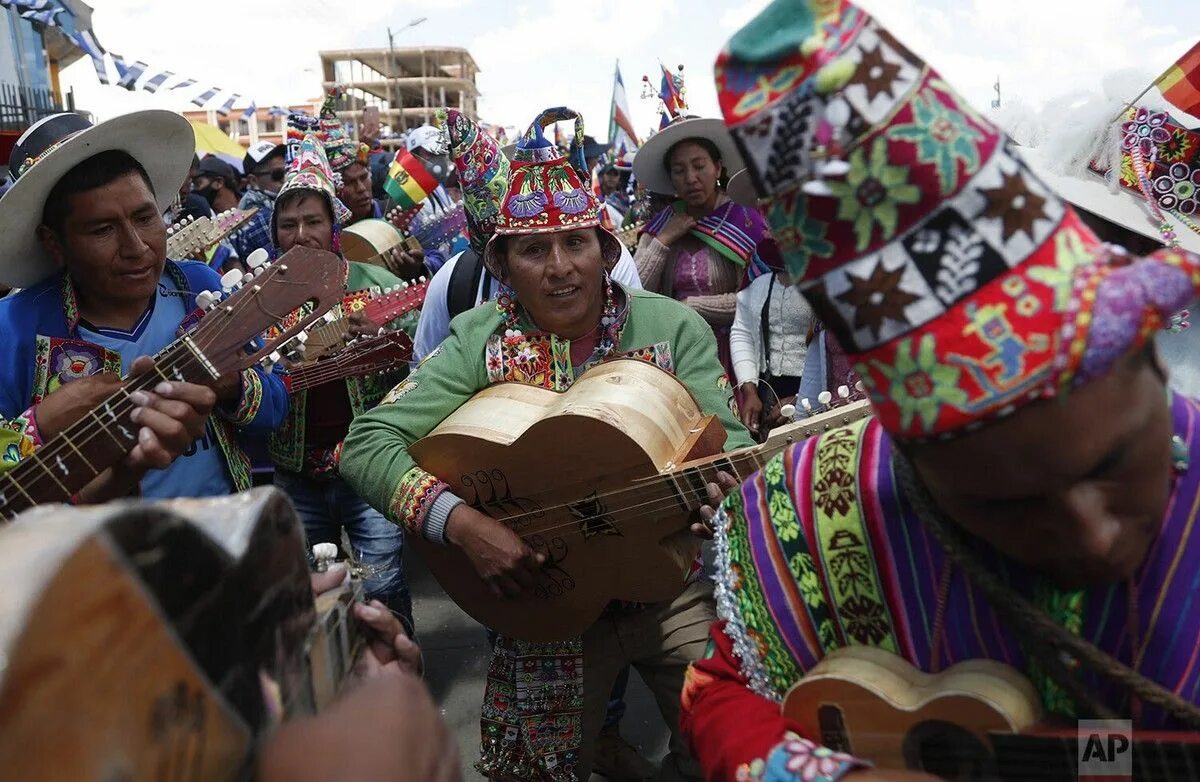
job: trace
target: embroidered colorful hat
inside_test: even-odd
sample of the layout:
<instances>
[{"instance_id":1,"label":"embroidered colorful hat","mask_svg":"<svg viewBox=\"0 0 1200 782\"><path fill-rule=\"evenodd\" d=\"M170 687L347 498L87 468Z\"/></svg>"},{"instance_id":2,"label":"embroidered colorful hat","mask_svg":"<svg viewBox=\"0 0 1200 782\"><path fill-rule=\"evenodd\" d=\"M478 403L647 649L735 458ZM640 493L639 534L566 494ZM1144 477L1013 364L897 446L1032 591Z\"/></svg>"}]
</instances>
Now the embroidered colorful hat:
<instances>
[{"instance_id":1,"label":"embroidered colorful hat","mask_svg":"<svg viewBox=\"0 0 1200 782\"><path fill-rule=\"evenodd\" d=\"M674 120L666 127L649 138L637 151L633 161L634 176L649 190L666 195L675 193L668 168L667 155L678 144L689 139L704 139L714 144L719 151L726 173L734 173L744 167L741 156L722 120L685 115Z\"/></svg>"},{"instance_id":2,"label":"embroidered colorful hat","mask_svg":"<svg viewBox=\"0 0 1200 782\"><path fill-rule=\"evenodd\" d=\"M338 178L330 168L325 149L318 136L310 133L304 137L288 167L284 180L277 197L277 204L288 193L295 190L307 190L316 192L322 195L329 201L336 225L343 226L350 222L351 214L349 210L336 195ZM278 213L277 208L272 218L272 223Z\"/></svg>"},{"instance_id":3,"label":"embroidered colorful hat","mask_svg":"<svg viewBox=\"0 0 1200 782\"><path fill-rule=\"evenodd\" d=\"M445 144L456 171L468 221L468 234L471 248L481 256L494 231L500 203L507 189L511 165L494 139L480 129L476 123L455 109L439 109L436 113L436 121L445 138Z\"/></svg>"},{"instance_id":4,"label":"embroidered colorful hat","mask_svg":"<svg viewBox=\"0 0 1200 782\"><path fill-rule=\"evenodd\" d=\"M19 137L10 155L10 185L0 201L0 227L4 240L0 253L0 283L12 287L30 287L56 271L57 267L37 236L48 197L62 177L82 162L100 153L117 150L126 152L140 163L149 177L159 209L164 211L177 196L180 186L187 178L196 145L193 128L178 114L158 109L127 114L95 125L76 113L58 114L39 120Z\"/></svg>"},{"instance_id":5,"label":"embroidered colorful hat","mask_svg":"<svg viewBox=\"0 0 1200 782\"><path fill-rule=\"evenodd\" d=\"M336 106L339 91L335 88L328 91L320 112L319 122L320 139L325 146L329 164L333 172L339 173L356 163L367 166L370 149L367 145L359 142L349 134L341 120L337 117Z\"/></svg>"},{"instance_id":6,"label":"embroidered colorful hat","mask_svg":"<svg viewBox=\"0 0 1200 782\"><path fill-rule=\"evenodd\" d=\"M620 241L600 224L600 205L591 190L582 183L588 175L583 157L583 118L572 110L560 107L547 110L538 115L517 145L511 167L508 187L499 204L495 233L485 248L484 260L490 272L499 276L496 238L502 236L560 232L595 227L599 233L606 264L610 271L621 255ZM562 151L545 136L545 128L557 122L574 119L575 137L579 143L570 159L563 157Z\"/></svg>"},{"instance_id":7,"label":"embroidered colorful hat","mask_svg":"<svg viewBox=\"0 0 1200 782\"><path fill-rule=\"evenodd\" d=\"M1080 131L1061 125L1033 149L1020 150L1027 163L1059 194L1072 204L1137 233L1192 252L1200 251L1200 132L1183 127L1164 110L1148 106L1127 107L1122 101L1120 106L1106 111L1100 128ZM1065 118L1075 122L1074 114Z\"/></svg>"},{"instance_id":8,"label":"embroidered colorful hat","mask_svg":"<svg viewBox=\"0 0 1200 782\"><path fill-rule=\"evenodd\" d=\"M849 354L870 395L882 424L897 437L917 439L953 435L1106 373L1117 359L1144 343L1195 295L1200 279L1200 257L1172 249L1134 260L1118 248L1106 247L1018 156L1012 143L875 20L845 0L777 0L732 39L717 61L716 78L722 111L745 160L789 269L819 316Z\"/></svg>"}]
</instances>

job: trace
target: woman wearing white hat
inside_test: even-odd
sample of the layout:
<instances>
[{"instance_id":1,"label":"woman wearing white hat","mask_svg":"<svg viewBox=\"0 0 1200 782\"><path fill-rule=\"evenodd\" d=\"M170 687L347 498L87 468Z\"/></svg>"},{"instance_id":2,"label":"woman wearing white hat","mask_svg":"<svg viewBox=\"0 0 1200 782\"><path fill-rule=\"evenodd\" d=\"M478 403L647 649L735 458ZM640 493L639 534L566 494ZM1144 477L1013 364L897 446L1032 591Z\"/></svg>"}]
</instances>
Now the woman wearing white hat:
<instances>
[{"instance_id":1,"label":"woman wearing white hat","mask_svg":"<svg viewBox=\"0 0 1200 782\"><path fill-rule=\"evenodd\" d=\"M722 364L732 377L728 335L736 314L736 294L748 269L761 267L756 250L766 233L765 221L755 210L739 205L727 196L724 189L729 174L742 168L741 159L727 130L719 120L683 117L649 139L639 150L634 160L634 176L651 192L675 195L676 201L648 222L634 258L645 289L674 297L693 308L712 326L717 337Z\"/></svg>"}]
</instances>

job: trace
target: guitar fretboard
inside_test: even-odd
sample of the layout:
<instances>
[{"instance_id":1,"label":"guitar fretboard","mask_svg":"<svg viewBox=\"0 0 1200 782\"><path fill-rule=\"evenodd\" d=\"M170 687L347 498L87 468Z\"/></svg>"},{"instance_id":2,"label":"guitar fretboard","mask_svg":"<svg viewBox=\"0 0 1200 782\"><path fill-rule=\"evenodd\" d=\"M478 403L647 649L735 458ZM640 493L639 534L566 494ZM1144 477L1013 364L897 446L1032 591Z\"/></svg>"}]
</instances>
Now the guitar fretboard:
<instances>
[{"instance_id":1,"label":"guitar fretboard","mask_svg":"<svg viewBox=\"0 0 1200 782\"><path fill-rule=\"evenodd\" d=\"M0 518L9 519L35 505L68 501L106 469L129 453L137 445L139 428L130 418L135 406L129 397L133 391L149 391L161 381L202 383L213 378L202 355L188 336L184 336L155 356L155 371L128 380L100 406L59 434L7 472L0 474Z\"/></svg>"}]
</instances>

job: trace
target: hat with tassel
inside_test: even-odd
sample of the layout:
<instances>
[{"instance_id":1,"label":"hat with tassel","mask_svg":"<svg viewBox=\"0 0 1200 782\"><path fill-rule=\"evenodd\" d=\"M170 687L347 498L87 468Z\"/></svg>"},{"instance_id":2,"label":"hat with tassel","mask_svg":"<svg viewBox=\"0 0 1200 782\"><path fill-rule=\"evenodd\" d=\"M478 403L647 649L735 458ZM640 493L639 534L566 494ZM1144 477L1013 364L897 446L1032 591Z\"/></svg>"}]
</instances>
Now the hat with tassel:
<instances>
[{"instance_id":1,"label":"hat with tassel","mask_svg":"<svg viewBox=\"0 0 1200 782\"><path fill-rule=\"evenodd\" d=\"M726 123L738 144L787 265L811 304L852 360L885 427L900 439L929 439L956 435L1107 373L1118 359L1141 346L1196 294L1200 281L1200 257L1174 248L1139 259L1101 242L1021 157L1010 140L957 94L952 86L877 21L846 0L776 0L731 39L716 65L717 88Z\"/></svg>"}]
</instances>

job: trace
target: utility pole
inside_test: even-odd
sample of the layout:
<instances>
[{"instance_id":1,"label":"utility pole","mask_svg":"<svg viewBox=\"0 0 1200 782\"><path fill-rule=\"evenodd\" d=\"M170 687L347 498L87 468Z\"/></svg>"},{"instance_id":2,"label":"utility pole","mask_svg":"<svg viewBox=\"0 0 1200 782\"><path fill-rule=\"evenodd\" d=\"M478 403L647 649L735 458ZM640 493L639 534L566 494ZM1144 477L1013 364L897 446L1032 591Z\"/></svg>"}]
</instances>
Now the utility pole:
<instances>
[{"instance_id":1,"label":"utility pole","mask_svg":"<svg viewBox=\"0 0 1200 782\"><path fill-rule=\"evenodd\" d=\"M395 31L389 26L387 29L389 44L388 102L391 108L397 115L393 118L392 127L393 136L397 135L397 125L404 124L399 115L402 109L398 104L396 98L396 80L397 64L395 56L394 38L397 34L427 21L427 17L420 17L412 20ZM406 130L400 126L399 131Z\"/></svg>"}]
</instances>

